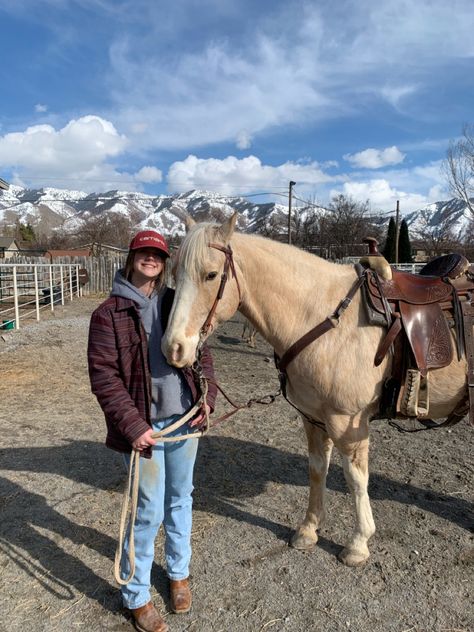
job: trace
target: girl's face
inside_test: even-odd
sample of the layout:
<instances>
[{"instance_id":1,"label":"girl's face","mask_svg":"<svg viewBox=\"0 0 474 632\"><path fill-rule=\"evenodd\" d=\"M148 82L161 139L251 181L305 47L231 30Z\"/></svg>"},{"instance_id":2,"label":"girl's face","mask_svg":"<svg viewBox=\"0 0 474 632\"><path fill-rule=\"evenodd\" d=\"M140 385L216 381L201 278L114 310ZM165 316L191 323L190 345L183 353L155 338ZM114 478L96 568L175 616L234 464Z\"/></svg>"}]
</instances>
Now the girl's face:
<instances>
[{"instance_id":1,"label":"girl's face","mask_svg":"<svg viewBox=\"0 0 474 632\"><path fill-rule=\"evenodd\" d=\"M137 286L146 281L152 281L158 278L164 267L164 259L158 250L154 248L144 248L136 251L135 253L133 265L132 282Z\"/></svg>"}]
</instances>

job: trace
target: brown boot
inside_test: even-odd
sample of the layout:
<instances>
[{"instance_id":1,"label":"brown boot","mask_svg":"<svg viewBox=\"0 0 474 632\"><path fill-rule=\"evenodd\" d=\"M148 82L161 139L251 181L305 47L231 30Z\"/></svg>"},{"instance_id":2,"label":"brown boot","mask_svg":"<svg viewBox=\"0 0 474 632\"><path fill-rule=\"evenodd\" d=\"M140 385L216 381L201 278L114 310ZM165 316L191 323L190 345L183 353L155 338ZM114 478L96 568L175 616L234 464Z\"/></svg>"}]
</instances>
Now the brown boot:
<instances>
[{"instance_id":1,"label":"brown boot","mask_svg":"<svg viewBox=\"0 0 474 632\"><path fill-rule=\"evenodd\" d=\"M188 578L181 580L170 580L171 610L177 614L181 614L189 612L192 602L192 597Z\"/></svg>"},{"instance_id":2,"label":"brown boot","mask_svg":"<svg viewBox=\"0 0 474 632\"><path fill-rule=\"evenodd\" d=\"M136 627L139 632L168 632L168 626L160 615L151 601L143 606L135 609L130 609Z\"/></svg>"}]
</instances>

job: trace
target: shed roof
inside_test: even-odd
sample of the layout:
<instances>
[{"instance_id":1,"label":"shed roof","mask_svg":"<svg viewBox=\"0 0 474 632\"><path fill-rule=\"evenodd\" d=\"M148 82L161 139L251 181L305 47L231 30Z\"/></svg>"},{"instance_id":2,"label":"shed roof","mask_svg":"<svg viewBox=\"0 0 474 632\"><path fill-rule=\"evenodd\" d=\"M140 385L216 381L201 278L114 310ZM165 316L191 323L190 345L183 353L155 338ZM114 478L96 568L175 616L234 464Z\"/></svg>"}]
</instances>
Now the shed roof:
<instances>
[{"instance_id":1,"label":"shed roof","mask_svg":"<svg viewBox=\"0 0 474 632\"><path fill-rule=\"evenodd\" d=\"M13 243L18 249L18 246L14 238L10 237L0 236L0 248L7 249L9 249Z\"/></svg>"}]
</instances>

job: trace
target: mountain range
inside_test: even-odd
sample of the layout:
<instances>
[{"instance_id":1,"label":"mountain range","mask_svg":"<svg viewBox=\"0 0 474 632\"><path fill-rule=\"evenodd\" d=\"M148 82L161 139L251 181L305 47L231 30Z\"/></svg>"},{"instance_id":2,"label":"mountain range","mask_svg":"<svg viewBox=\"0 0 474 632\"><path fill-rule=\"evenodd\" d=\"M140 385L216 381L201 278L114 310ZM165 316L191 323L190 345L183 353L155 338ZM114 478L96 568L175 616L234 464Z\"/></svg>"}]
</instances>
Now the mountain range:
<instances>
[{"instance_id":1,"label":"mountain range","mask_svg":"<svg viewBox=\"0 0 474 632\"><path fill-rule=\"evenodd\" d=\"M129 218L134 229L155 229L169 237L178 236L184 233L183 215L187 213L197 220L222 219L237 211L239 215L238 226L241 231L264 233L272 225L281 227L281 232L285 231L288 206L272 202L254 202L242 197L223 196L212 192L194 190L180 194L154 196L138 192L127 192L118 190L89 194L80 191L51 188L29 189L11 185L7 191L0 190L0 235L4 229L17 223L30 224L37 234L48 235L60 228L67 232L74 232L87 220L104 214L121 215ZM455 237L462 239L466 232L468 225L473 219L464 203L456 199L433 203L414 211L402 215L409 227L411 237L417 238L424 231L445 230L447 216L452 220L452 230ZM305 207L294 207L294 212L306 213L312 210L323 213L328 212L322 207L309 204ZM375 224L382 226L388 223L389 215L372 213Z\"/></svg>"}]
</instances>

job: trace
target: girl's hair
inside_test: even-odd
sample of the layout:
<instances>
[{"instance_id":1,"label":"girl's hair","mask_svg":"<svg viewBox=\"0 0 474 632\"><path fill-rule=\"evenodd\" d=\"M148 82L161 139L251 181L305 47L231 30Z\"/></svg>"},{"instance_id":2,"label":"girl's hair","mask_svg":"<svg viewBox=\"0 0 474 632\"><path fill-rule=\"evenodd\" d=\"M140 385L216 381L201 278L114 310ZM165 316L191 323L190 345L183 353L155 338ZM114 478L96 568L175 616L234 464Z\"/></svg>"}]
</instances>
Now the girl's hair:
<instances>
[{"instance_id":1,"label":"girl's hair","mask_svg":"<svg viewBox=\"0 0 474 632\"><path fill-rule=\"evenodd\" d=\"M136 250L130 250L127 256L124 269L122 271L123 277L132 283L132 279L133 271L135 255L138 251ZM165 280L167 268L167 263L168 259L165 257L162 258L163 264L163 268L161 272L154 282L154 291L159 293L165 284Z\"/></svg>"}]
</instances>

